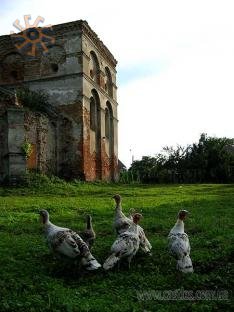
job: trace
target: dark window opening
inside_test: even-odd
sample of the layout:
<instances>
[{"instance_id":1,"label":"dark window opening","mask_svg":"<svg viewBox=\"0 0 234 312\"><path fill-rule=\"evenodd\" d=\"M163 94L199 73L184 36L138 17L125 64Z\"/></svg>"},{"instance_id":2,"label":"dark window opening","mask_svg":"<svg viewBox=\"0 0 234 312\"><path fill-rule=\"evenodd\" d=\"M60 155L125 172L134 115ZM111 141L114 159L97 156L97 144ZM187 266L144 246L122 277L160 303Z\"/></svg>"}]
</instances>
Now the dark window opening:
<instances>
[{"instance_id":1,"label":"dark window opening","mask_svg":"<svg viewBox=\"0 0 234 312\"><path fill-rule=\"evenodd\" d=\"M108 108L106 108L105 111L105 136L108 140L110 137L110 114Z\"/></svg>"},{"instance_id":2,"label":"dark window opening","mask_svg":"<svg viewBox=\"0 0 234 312\"><path fill-rule=\"evenodd\" d=\"M91 63L90 75L93 80L98 84L100 84L100 68L98 59L95 53L93 52L95 51L91 51L90 53Z\"/></svg>"},{"instance_id":3,"label":"dark window opening","mask_svg":"<svg viewBox=\"0 0 234 312\"><path fill-rule=\"evenodd\" d=\"M105 68L106 76L106 88L105 88L108 94L112 97L113 97L113 86L111 73L108 67Z\"/></svg>"},{"instance_id":4,"label":"dark window opening","mask_svg":"<svg viewBox=\"0 0 234 312\"><path fill-rule=\"evenodd\" d=\"M20 79L19 78L18 72L16 71L11 71L11 77L16 80Z\"/></svg>"},{"instance_id":5,"label":"dark window opening","mask_svg":"<svg viewBox=\"0 0 234 312\"><path fill-rule=\"evenodd\" d=\"M53 72L58 72L58 64L52 63L51 66L52 71L53 69Z\"/></svg>"},{"instance_id":6,"label":"dark window opening","mask_svg":"<svg viewBox=\"0 0 234 312\"><path fill-rule=\"evenodd\" d=\"M95 101L93 97L91 97L90 102L90 127L94 132L96 129L96 105Z\"/></svg>"}]
</instances>

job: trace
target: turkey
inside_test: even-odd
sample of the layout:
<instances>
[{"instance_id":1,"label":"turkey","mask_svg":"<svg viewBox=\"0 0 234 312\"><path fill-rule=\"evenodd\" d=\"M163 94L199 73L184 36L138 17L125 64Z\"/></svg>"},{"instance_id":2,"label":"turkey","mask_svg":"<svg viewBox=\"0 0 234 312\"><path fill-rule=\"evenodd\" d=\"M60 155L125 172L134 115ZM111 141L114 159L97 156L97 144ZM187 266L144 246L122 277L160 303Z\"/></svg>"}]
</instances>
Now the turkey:
<instances>
[{"instance_id":1,"label":"turkey","mask_svg":"<svg viewBox=\"0 0 234 312\"><path fill-rule=\"evenodd\" d=\"M136 214L133 214L133 221L138 227L139 233L140 245L140 249L145 253L151 255L151 252L152 246L147 238L143 229L138 223L139 223L142 217L142 215L138 213L134 213Z\"/></svg>"},{"instance_id":2,"label":"turkey","mask_svg":"<svg viewBox=\"0 0 234 312\"><path fill-rule=\"evenodd\" d=\"M90 250L91 249L94 243L96 236L96 235L93 228L92 223L92 217L89 215L87 215L86 218L86 229L83 231L79 232L79 234L81 237L85 242L88 246Z\"/></svg>"},{"instance_id":3,"label":"turkey","mask_svg":"<svg viewBox=\"0 0 234 312\"><path fill-rule=\"evenodd\" d=\"M136 224L132 222L129 228L124 232L120 234L119 234L116 240L113 244L111 248L111 255L108 257L103 265L104 270L108 270L112 268L123 259L127 259L128 263L128 267L130 268L131 261L132 259L136 254L139 248L140 243L139 234L139 228Z\"/></svg>"},{"instance_id":4,"label":"turkey","mask_svg":"<svg viewBox=\"0 0 234 312\"><path fill-rule=\"evenodd\" d=\"M174 226L171 230L168 236L169 246L169 250L171 254L177 261L177 269L182 272L185 273L192 273L193 271L193 267L192 262L190 256L190 245L188 236L184 231L184 221L188 213L188 211L184 210L180 210L178 214L178 218L177 221Z\"/></svg>"},{"instance_id":5,"label":"turkey","mask_svg":"<svg viewBox=\"0 0 234 312\"><path fill-rule=\"evenodd\" d=\"M116 203L115 212L114 223L113 225L118 235L119 234L123 233L127 230L128 230L132 223L132 219L131 215L130 218L126 217L122 211L121 200L121 196L117 194L113 196L113 200L114 199Z\"/></svg>"},{"instance_id":6,"label":"turkey","mask_svg":"<svg viewBox=\"0 0 234 312\"><path fill-rule=\"evenodd\" d=\"M132 207L129 211L129 217L128 217L132 222L133 220L133 216L136 212L137 211L133 208Z\"/></svg>"},{"instance_id":7,"label":"turkey","mask_svg":"<svg viewBox=\"0 0 234 312\"><path fill-rule=\"evenodd\" d=\"M77 233L67 228L63 228L55 225L50 222L49 217L49 213L45 210L41 210L40 213L41 221L44 226L45 236L50 250L54 252L57 255L61 256L65 256L72 259L76 259L79 255L81 265L87 270L89 271L98 269L101 265L97 261L91 254L87 245L81 238Z\"/></svg>"}]
</instances>

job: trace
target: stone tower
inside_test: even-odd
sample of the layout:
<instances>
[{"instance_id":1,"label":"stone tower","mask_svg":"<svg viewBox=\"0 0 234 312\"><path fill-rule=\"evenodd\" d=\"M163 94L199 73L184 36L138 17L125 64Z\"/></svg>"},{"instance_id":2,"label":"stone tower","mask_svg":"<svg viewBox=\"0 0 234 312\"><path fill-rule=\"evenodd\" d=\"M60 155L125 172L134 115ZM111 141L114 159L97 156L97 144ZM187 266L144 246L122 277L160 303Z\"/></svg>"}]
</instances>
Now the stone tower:
<instances>
[{"instance_id":1,"label":"stone tower","mask_svg":"<svg viewBox=\"0 0 234 312\"><path fill-rule=\"evenodd\" d=\"M17 88L27 87L34 92L41 90L49 96L49 103L54 108L54 112L45 114L7 103L0 96L0 129L5 130L1 132L0 157L0 180L20 178L27 168L68 178L80 178L88 181L99 180L116 180L118 176L118 130L116 86L116 66L117 62L111 53L85 21L82 20L53 26L52 32L53 42L46 42L46 49L37 47L33 50L33 38L41 31L40 27L24 31L26 38L30 38L29 46L20 50L11 36L0 36L0 92L14 93ZM29 142L32 147L32 152L28 158L24 157L22 147L25 142Z\"/></svg>"}]
</instances>

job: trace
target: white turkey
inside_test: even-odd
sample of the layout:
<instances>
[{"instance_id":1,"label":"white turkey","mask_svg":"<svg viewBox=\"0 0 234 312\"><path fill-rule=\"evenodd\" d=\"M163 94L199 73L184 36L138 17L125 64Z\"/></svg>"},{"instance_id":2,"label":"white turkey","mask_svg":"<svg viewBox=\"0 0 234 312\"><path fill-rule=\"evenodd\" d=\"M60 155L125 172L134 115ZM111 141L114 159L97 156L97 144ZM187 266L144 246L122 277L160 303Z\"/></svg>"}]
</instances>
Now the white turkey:
<instances>
[{"instance_id":1,"label":"white turkey","mask_svg":"<svg viewBox=\"0 0 234 312\"><path fill-rule=\"evenodd\" d=\"M127 230L128 230L132 223L132 219L131 215L130 218L126 217L124 213L122 212L121 197L121 196L117 194L113 196L113 200L114 199L116 204L115 211L114 223L113 225L118 235L119 234L123 233Z\"/></svg>"},{"instance_id":2,"label":"white turkey","mask_svg":"<svg viewBox=\"0 0 234 312\"><path fill-rule=\"evenodd\" d=\"M151 255L151 252L152 246L146 236L143 228L138 224L140 221L142 217L142 215L138 213L134 213L136 214L133 214L133 221L138 227L140 243L140 249L145 253Z\"/></svg>"},{"instance_id":3,"label":"white turkey","mask_svg":"<svg viewBox=\"0 0 234 312\"><path fill-rule=\"evenodd\" d=\"M81 265L87 270L89 271L98 269L101 265L97 261L92 255L87 245L81 238L77 233L67 228L64 228L57 226L50 222L49 217L49 213L45 209L40 211L41 220L44 226L45 236L50 250L54 252L57 255L62 255L72 259L77 259L79 256Z\"/></svg>"},{"instance_id":4,"label":"white turkey","mask_svg":"<svg viewBox=\"0 0 234 312\"><path fill-rule=\"evenodd\" d=\"M188 236L184 231L184 220L185 220L188 213L188 211L184 210L180 210L178 214L178 218L177 221L174 226L171 230L168 236L170 254L177 260L177 269L182 272L185 273L192 273L193 271L193 267L192 262L190 256L190 245Z\"/></svg>"},{"instance_id":5,"label":"white turkey","mask_svg":"<svg viewBox=\"0 0 234 312\"><path fill-rule=\"evenodd\" d=\"M132 259L136 254L139 248L140 243L139 234L139 228L136 224L132 222L129 228L124 232L118 235L117 239L116 240L113 244L111 248L111 255L108 257L103 265L104 270L108 270L114 267L118 262L119 265L120 260L125 259L128 261L128 267L130 268L131 261Z\"/></svg>"},{"instance_id":6,"label":"white turkey","mask_svg":"<svg viewBox=\"0 0 234 312\"><path fill-rule=\"evenodd\" d=\"M96 234L93 228L92 222L92 218L91 215L87 215L86 218L86 229L83 231L79 232L79 234L84 241L85 241L91 251L91 249L94 243L96 236Z\"/></svg>"}]
</instances>

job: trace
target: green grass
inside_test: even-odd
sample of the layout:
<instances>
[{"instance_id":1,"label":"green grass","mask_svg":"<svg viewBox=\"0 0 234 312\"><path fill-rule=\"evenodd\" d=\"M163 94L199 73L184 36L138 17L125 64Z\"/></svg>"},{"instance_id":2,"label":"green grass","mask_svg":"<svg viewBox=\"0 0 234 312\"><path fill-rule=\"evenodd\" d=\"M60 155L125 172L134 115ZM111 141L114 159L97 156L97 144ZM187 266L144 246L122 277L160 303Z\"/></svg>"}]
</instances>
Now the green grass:
<instances>
[{"instance_id":1,"label":"green grass","mask_svg":"<svg viewBox=\"0 0 234 312\"><path fill-rule=\"evenodd\" d=\"M0 311L91 311L95 312L116 311L162 311L231 311L233 262L233 227L234 185L179 185L168 186L124 185L76 183L67 183L56 180L52 183L45 180L33 185L29 188L0 188ZM46 246L37 214L38 209L47 209L50 213L52 222L78 231L84 227L84 217L87 212L92 214L97 237L93 251L96 258L102 263L108 255L110 247L115 237L112 226L114 204L111 196L116 193L122 194L123 200L123 208L126 213L133 207L144 214L142 224L153 246L153 257L146 257L140 254L134 259L130 270L125 266L107 273L102 270L92 273L79 272L78 268L72 265L56 261L50 254ZM192 212L186 223L185 230L189 234L192 251L192 258L195 270L194 274L181 276L176 272L174 259L168 257L167 244L167 234L174 224L178 210L183 208ZM145 297L142 301L138 295L143 291L177 290L179 289L192 291L203 290L228 290L229 300L156 300L152 297Z\"/></svg>"}]
</instances>

